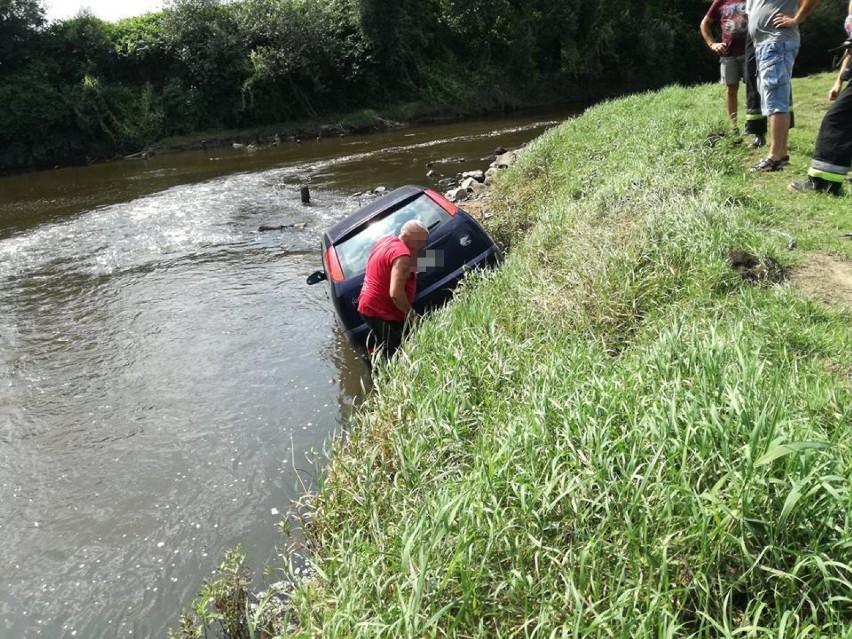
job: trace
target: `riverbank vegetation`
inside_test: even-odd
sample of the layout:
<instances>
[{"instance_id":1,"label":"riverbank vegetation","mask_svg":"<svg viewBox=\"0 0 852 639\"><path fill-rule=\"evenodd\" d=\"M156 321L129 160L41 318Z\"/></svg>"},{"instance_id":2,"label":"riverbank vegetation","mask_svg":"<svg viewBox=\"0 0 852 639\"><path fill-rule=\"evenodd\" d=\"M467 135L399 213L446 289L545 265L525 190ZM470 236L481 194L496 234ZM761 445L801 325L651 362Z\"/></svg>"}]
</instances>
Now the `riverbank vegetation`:
<instances>
[{"instance_id":1,"label":"riverbank vegetation","mask_svg":"<svg viewBox=\"0 0 852 639\"><path fill-rule=\"evenodd\" d=\"M317 577L295 588L291 617L278 620L277 632L309 637L536 636L621 637L840 637L852 634L852 348L850 283L852 198L792 195L783 186L806 169L831 76L797 80L797 127L791 135L792 165L782 174L752 174L746 170L758 157L728 132L719 87L673 88L601 104L537 139L491 194L497 233L513 246L501 270L467 280L454 303L426 321L395 363L377 374L374 392L343 441L335 445L320 491L312 497L306 529ZM809 271L820 286L799 284Z\"/></svg>"},{"instance_id":2,"label":"riverbank vegetation","mask_svg":"<svg viewBox=\"0 0 852 639\"><path fill-rule=\"evenodd\" d=\"M222 131L249 130L260 133L295 132L308 126L321 133L320 123L346 127L379 125L382 117L408 119L421 115L472 114L546 102L584 102L597 97L676 82L689 83L716 76L716 64L697 34L697 25L707 6L703 0L660 1L604 0L531 0L521 3L504 0L169 0L164 11L109 24L85 13L68 20L45 24L42 0L8 0L0 5L0 172L100 160L138 152L167 137L216 143ZM842 6L825 2L808 22L799 70L823 69L831 58L825 49L842 39ZM345 114L356 114L348 125Z\"/></svg>"}]
</instances>

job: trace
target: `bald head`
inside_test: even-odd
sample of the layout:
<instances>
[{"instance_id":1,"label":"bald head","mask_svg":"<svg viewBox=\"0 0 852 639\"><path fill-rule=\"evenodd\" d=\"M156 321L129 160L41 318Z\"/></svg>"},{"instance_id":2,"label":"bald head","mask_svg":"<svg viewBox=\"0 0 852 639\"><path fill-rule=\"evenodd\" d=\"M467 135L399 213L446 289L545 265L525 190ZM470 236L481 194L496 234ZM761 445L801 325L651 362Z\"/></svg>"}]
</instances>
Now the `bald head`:
<instances>
[{"instance_id":1,"label":"bald head","mask_svg":"<svg viewBox=\"0 0 852 639\"><path fill-rule=\"evenodd\" d=\"M426 244L428 240L428 229L418 220L410 220L403 225L399 235L400 240L414 253L422 249Z\"/></svg>"}]
</instances>

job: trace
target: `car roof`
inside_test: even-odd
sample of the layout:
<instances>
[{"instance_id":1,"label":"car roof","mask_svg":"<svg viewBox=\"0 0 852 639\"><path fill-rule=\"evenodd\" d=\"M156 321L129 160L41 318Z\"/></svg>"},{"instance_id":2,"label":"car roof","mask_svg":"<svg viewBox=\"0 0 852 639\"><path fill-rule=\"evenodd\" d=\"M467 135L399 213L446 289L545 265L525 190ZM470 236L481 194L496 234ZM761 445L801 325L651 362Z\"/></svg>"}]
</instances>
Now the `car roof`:
<instances>
[{"instance_id":1,"label":"car roof","mask_svg":"<svg viewBox=\"0 0 852 639\"><path fill-rule=\"evenodd\" d=\"M342 239L346 237L354 230L373 217L388 209L394 208L408 200L413 199L424 192L426 188L412 185L407 185L396 189L380 197L336 224L326 232L331 244L336 244Z\"/></svg>"}]
</instances>

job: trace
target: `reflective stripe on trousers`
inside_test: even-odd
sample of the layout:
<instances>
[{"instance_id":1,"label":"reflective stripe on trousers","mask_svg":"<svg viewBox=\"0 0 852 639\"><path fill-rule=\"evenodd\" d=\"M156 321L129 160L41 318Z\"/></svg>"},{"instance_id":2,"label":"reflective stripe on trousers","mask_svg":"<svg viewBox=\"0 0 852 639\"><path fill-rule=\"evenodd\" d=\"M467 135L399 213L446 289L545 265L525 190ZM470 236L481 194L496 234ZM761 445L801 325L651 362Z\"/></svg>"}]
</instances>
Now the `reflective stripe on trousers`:
<instances>
[{"instance_id":1,"label":"reflective stripe on trousers","mask_svg":"<svg viewBox=\"0 0 852 639\"><path fill-rule=\"evenodd\" d=\"M816 177L835 182L843 182L852 164L852 85L849 85L832 104L822 120L810 169L808 173L811 177Z\"/></svg>"}]
</instances>

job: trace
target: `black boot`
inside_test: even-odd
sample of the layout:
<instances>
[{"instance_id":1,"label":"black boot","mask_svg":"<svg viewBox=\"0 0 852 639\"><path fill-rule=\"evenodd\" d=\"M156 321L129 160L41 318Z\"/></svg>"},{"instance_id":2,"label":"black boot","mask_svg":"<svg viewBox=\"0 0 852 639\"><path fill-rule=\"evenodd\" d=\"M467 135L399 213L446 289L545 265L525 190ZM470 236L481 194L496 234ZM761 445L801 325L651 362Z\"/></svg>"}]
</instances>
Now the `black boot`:
<instances>
[{"instance_id":1,"label":"black boot","mask_svg":"<svg viewBox=\"0 0 852 639\"><path fill-rule=\"evenodd\" d=\"M748 146L753 149L760 148L766 145L765 136L762 134L757 134L752 141Z\"/></svg>"},{"instance_id":2,"label":"black boot","mask_svg":"<svg viewBox=\"0 0 852 639\"><path fill-rule=\"evenodd\" d=\"M833 195L840 195L842 192L842 183L838 182L834 182L817 177L809 176L807 181L802 183L798 182L791 182L788 188L791 192L804 193L810 192L829 193Z\"/></svg>"}]
</instances>

